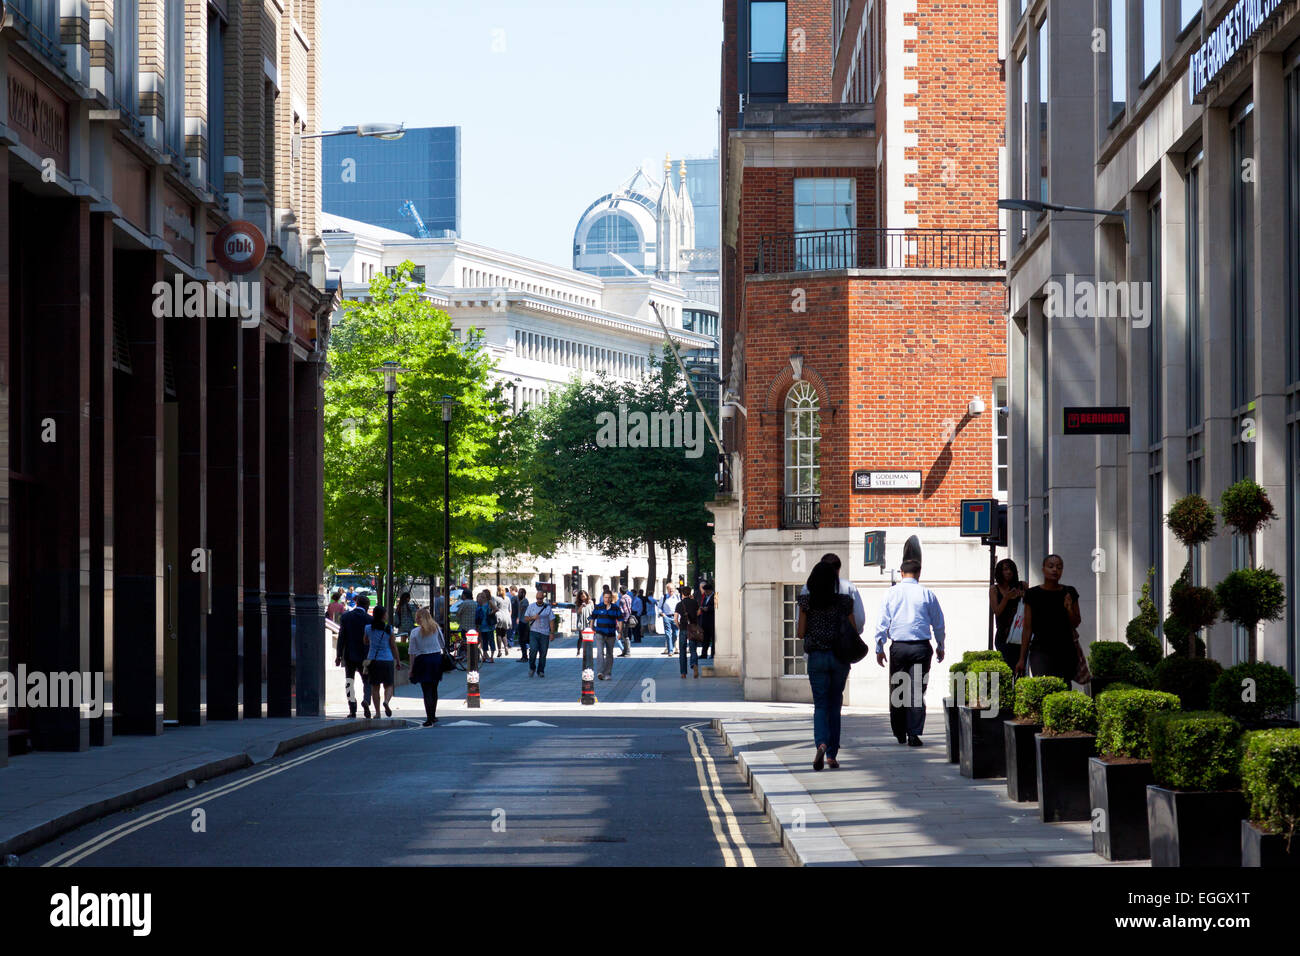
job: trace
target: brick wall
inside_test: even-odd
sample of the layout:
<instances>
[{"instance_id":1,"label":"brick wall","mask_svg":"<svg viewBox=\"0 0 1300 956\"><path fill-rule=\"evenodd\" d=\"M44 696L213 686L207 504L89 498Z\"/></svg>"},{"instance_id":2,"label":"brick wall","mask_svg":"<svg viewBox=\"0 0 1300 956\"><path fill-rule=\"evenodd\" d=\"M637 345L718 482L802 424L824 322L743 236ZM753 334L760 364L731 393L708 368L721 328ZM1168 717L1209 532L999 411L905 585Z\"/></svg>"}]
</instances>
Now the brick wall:
<instances>
[{"instance_id":1,"label":"brick wall","mask_svg":"<svg viewBox=\"0 0 1300 956\"><path fill-rule=\"evenodd\" d=\"M832 5L830 0L791 0L787 4L787 100L791 103L831 102L832 53Z\"/></svg>"},{"instance_id":2,"label":"brick wall","mask_svg":"<svg viewBox=\"0 0 1300 956\"><path fill-rule=\"evenodd\" d=\"M761 238L770 235L788 235L794 231L794 179L799 178L854 178L856 182L856 226L861 229L875 228L875 209L876 173L874 169L861 167L788 167L784 168L746 168L744 172L744 188L740 208L740 229L737 246L739 257L738 267L745 273L753 272Z\"/></svg>"},{"instance_id":3,"label":"brick wall","mask_svg":"<svg viewBox=\"0 0 1300 956\"><path fill-rule=\"evenodd\" d=\"M746 359L746 529L779 528L779 498L783 488L783 406L793 379L789 359L795 352L804 356L802 377L817 386L823 402L821 451L822 527L880 525L950 527L957 524L959 499L992 495L994 413L991 407L992 379L1005 376L1004 293L1001 280L906 277L747 277L745 295ZM850 490L853 469L921 470L923 491L853 494ZM985 399L986 414L963 421L969 399L977 394ZM806 313L791 311L793 286L806 290ZM960 427L950 445L942 440L946 420Z\"/></svg>"}]
</instances>

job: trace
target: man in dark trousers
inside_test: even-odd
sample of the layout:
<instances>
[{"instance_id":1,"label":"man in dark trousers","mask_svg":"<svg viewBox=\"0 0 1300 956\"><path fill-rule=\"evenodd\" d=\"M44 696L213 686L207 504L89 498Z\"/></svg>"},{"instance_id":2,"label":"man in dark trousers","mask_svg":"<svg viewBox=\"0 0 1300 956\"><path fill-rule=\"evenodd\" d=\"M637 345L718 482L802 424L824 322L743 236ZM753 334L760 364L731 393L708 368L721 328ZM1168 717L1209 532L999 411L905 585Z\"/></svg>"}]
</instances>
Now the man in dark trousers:
<instances>
[{"instance_id":1,"label":"man in dark trousers","mask_svg":"<svg viewBox=\"0 0 1300 956\"><path fill-rule=\"evenodd\" d=\"M700 622L703 633L703 639L700 658L712 660L716 659L715 646L715 618L716 602L712 583L707 581L702 585L700 607Z\"/></svg>"},{"instance_id":2,"label":"man in dark trousers","mask_svg":"<svg viewBox=\"0 0 1300 956\"><path fill-rule=\"evenodd\" d=\"M349 709L349 718L356 718L357 704L355 694L355 679L362 671L362 666L367 656L368 649L365 643L365 631L374 622L368 611L369 599L365 594L356 597L356 607L341 616L335 665L345 667L345 686ZM361 678L363 686L363 706L366 718L370 718L371 687L362 673Z\"/></svg>"},{"instance_id":3,"label":"man in dark trousers","mask_svg":"<svg viewBox=\"0 0 1300 956\"><path fill-rule=\"evenodd\" d=\"M921 552L919 540L913 535L905 544L901 568L902 580L889 591L882 603L876 635L877 662L882 667L886 665L884 649L886 640L892 640L888 664L890 677L889 706L891 729L899 743L920 747L925 718L924 692L928 679L932 656L940 662L944 659L945 624L941 608L934 593L920 584ZM932 650L930 642L932 633L938 650Z\"/></svg>"}]
</instances>

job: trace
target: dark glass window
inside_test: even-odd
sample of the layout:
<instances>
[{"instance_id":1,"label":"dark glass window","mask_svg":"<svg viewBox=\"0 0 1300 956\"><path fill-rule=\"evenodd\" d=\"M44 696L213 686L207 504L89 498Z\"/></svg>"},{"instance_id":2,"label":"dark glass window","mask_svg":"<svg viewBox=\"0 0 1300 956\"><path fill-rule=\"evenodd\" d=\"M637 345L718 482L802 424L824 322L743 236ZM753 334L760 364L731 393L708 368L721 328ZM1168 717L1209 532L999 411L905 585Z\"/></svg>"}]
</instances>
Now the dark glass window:
<instances>
[{"instance_id":1,"label":"dark glass window","mask_svg":"<svg viewBox=\"0 0 1300 956\"><path fill-rule=\"evenodd\" d=\"M224 102L225 22L214 12L209 14L208 29L208 74L207 78L208 114L207 136L208 140L208 180L210 188L217 192L224 192L224 129L225 125Z\"/></svg>"},{"instance_id":2,"label":"dark glass window","mask_svg":"<svg viewBox=\"0 0 1300 956\"><path fill-rule=\"evenodd\" d=\"M1163 339L1161 299L1162 295L1161 272L1161 205L1158 197L1149 208L1148 251L1148 267L1150 323L1148 327L1148 444L1153 445L1160 443L1163 436L1163 401L1162 356Z\"/></svg>"},{"instance_id":3,"label":"dark glass window","mask_svg":"<svg viewBox=\"0 0 1300 956\"><path fill-rule=\"evenodd\" d=\"M786 59L786 2L750 2L750 51L751 61L757 63L784 63Z\"/></svg>"},{"instance_id":4,"label":"dark glass window","mask_svg":"<svg viewBox=\"0 0 1300 956\"><path fill-rule=\"evenodd\" d=\"M1111 69L1111 119L1123 113L1126 107L1127 91L1127 0L1110 0L1110 30L1109 45Z\"/></svg>"},{"instance_id":5,"label":"dark glass window","mask_svg":"<svg viewBox=\"0 0 1300 956\"><path fill-rule=\"evenodd\" d=\"M1199 185L1202 156L1199 146L1190 151L1185 180L1186 227L1185 245L1186 251L1186 340L1187 390L1186 399L1188 428L1198 427L1203 421L1203 395L1204 365L1201 336L1200 286L1201 274L1200 208Z\"/></svg>"},{"instance_id":6,"label":"dark glass window","mask_svg":"<svg viewBox=\"0 0 1300 956\"><path fill-rule=\"evenodd\" d=\"M1253 103L1247 102L1236 108L1231 138L1233 159L1231 236L1233 321L1232 352L1232 405L1237 408L1252 400L1255 391L1254 372L1255 317L1254 312L1254 175L1245 175L1249 164L1253 164L1253 132L1254 122Z\"/></svg>"}]
</instances>

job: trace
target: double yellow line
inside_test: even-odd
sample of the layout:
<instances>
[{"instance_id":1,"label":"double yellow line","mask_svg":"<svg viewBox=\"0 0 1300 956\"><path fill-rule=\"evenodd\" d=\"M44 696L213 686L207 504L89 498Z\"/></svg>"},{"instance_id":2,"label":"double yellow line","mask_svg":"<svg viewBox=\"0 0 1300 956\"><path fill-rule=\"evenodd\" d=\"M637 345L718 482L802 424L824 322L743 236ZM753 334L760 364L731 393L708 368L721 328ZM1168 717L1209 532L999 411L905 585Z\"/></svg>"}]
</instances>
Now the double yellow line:
<instances>
[{"instance_id":1,"label":"double yellow line","mask_svg":"<svg viewBox=\"0 0 1300 956\"><path fill-rule=\"evenodd\" d=\"M43 866L72 866L88 856L137 831L174 815L191 810L206 802L217 799L275 775L292 769L363 740L373 739L397 731L386 730L373 733L354 736L278 765L254 773L242 780L224 785L198 796L184 800L173 806L155 811L106 831L46 862Z\"/></svg>"},{"instance_id":2,"label":"double yellow line","mask_svg":"<svg viewBox=\"0 0 1300 956\"><path fill-rule=\"evenodd\" d=\"M725 795L718 772L699 728L704 723L693 723L680 728L685 732L694 762L701 794L705 804L713 831L722 853L725 867L753 867L757 865L745 841L739 824ZM734 843L736 851L731 848Z\"/></svg>"}]
</instances>

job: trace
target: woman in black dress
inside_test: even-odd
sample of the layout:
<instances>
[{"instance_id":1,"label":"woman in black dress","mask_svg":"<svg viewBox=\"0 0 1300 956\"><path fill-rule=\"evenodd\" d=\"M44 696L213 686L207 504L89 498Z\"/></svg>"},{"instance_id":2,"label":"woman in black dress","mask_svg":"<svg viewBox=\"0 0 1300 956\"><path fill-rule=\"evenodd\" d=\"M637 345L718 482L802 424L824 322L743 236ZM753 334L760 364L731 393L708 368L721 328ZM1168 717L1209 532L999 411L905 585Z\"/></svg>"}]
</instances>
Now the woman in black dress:
<instances>
[{"instance_id":1,"label":"woman in black dress","mask_svg":"<svg viewBox=\"0 0 1300 956\"><path fill-rule=\"evenodd\" d=\"M1005 558L996 563L994 577L995 582L990 589L990 609L996 620L995 639L995 649L1001 653L1006 664L1014 670L1020 657L1020 646L1007 644L1009 633L1022 597L1025 592L1025 585L1019 578L1017 566L1013 560Z\"/></svg>"},{"instance_id":2,"label":"woman in black dress","mask_svg":"<svg viewBox=\"0 0 1300 956\"><path fill-rule=\"evenodd\" d=\"M838 594L839 580L834 566L821 561L814 568L807 582L807 592L798 596L797 636L803 640L807 661L807 672L814 702L813 726L816 750L813 767L818 772L828 765L833 769L838 769L837 757L840 744L843 693L851 666L840 659L834 653L835 642L846 621L852 621L854 608L852 596Z\"/></svg>"},{"instance_id":3,"label":"woman in black dress","mask_svg":"<svg viewBox=\"0 0 1300 956\"><path fill-rule=\"evenodd\" d=\"M1024 630L1019 659L1015 668L1017 677L1025 673L1026 665L1034 676L1056 676L1070 683L1077 672L1080 653L1077 644L1077 628L1081 621L1078 592L1073 586L1062 586L1063 560L1058 554L1047 555L1042 567L1044 584L1028 589L1023 598L1026 606Z\"/></svg>"}]
</instances>

